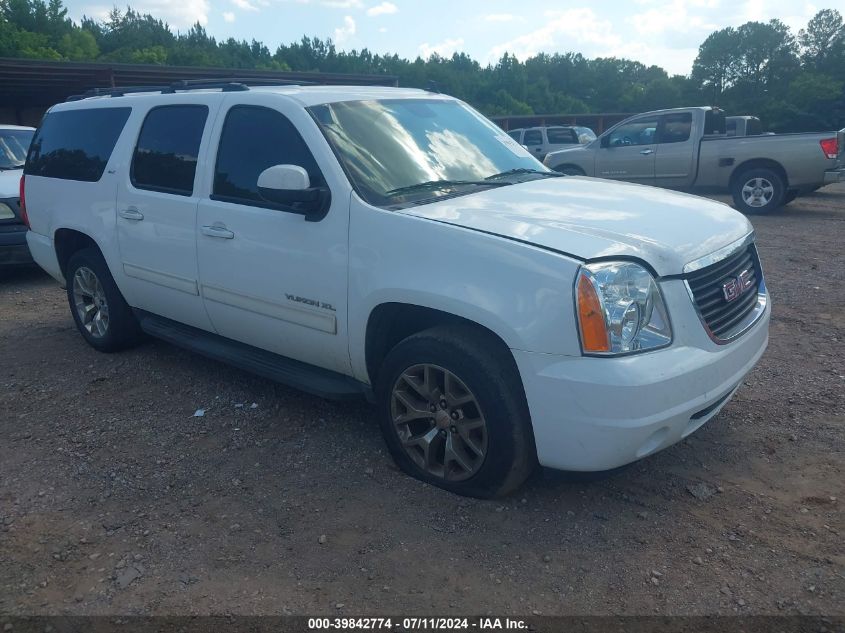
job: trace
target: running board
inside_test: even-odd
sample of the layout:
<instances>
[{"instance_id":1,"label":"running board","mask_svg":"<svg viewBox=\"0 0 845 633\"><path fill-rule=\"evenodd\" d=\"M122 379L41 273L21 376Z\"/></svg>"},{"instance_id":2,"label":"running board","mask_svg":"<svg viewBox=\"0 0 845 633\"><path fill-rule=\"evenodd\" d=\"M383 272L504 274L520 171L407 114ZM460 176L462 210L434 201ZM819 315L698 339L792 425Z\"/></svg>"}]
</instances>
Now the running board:
<instances>
[{"instance_id":1,"label":"running board","mask_svg":"<svg viewBox=\"0 0 845 633\"><path fill-rule=\"evenodd\" d=\"M371 398L371 391L369 386L345 375L288 358L140 310L135 310L141 329L149 335L190 351L317 396L329 399Z\"/></svg>"}]
</instances>

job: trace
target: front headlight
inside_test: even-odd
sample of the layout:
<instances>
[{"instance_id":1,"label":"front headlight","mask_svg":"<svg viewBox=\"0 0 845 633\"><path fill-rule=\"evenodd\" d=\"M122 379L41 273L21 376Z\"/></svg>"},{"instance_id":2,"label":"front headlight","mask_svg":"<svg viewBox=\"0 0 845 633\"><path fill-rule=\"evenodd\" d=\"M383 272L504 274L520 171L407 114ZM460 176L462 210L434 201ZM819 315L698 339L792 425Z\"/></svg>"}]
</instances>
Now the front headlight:
<instances>
[{"instance_id":1,"label":"front headlight","mask_svg":"<svg viewBox=\"0 0 845 633\"><path fill-rule=\"evenodd\" d=\"M16 217L13 211L10 206L4 203L0 203L0 220L12 219Z\"/></svg>"},{"instance_id":2,"label":"front headlight","mask_svg":"<svg viewBox=\"0 0 845 633\"><path fill-rule=\"evenodd\" d=\"M650 350L669 345L672 337L668 314L660 291L652 275L642 266L632 262L611 261L585 264L579 271L575 287L575 297L582 349L585 354L612 355Z\"/></svg>"}]
</instances>

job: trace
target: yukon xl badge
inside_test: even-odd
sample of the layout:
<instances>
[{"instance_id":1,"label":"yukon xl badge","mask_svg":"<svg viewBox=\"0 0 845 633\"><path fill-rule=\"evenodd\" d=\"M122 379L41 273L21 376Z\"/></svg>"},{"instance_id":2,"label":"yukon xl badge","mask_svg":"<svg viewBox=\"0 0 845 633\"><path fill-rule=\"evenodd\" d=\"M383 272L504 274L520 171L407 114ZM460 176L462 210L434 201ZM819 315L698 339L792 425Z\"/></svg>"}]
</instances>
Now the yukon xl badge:
<instances>
[{"instance_id":1,"label":"yukon xl badge","mask_svg":"<svg viewBox=\"0 0 845 633\"><path fill-rule=\"evenodd\" d=\"M724 297L727 302L732 302L738 298L754 285L752 277L752 271L746 269L740 273L737 277L731 278L726 281L722 284L722 289Z\"/></svg>"},{"instance_id":2,"label":"yukon xl badge","mask_svg":"<svg viewBox=\"0 0 845 633\"><path fill-rule=\"evenodd\" d=\"M331 304L324 302L312 299L302 297L291 294L285 294L287 300L315 307L332 311L335 311L335 309Z\"/></svg>"}]
</instances>

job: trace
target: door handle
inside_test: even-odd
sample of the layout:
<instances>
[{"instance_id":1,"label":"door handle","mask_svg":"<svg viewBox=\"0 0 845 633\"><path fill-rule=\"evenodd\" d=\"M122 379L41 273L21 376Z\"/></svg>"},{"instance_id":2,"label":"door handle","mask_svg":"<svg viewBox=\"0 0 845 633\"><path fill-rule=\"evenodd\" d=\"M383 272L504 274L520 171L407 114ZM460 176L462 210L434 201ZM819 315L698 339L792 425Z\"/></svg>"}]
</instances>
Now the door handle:
<instances>
[{"instance_id":1,"label":"door handle","mask_svg":"<svg viewBox=\"0 0 845 633\"><path fill-rule=\"evenodd\" d=\"M649 155L653 153L653 150L651 149L647 149L640 151L640 154L643 155Z\"/></svg>"},{"instance_id":2,"label":"door handle","mask_svg":"<svg viewBox=\"0 0 845 633\"><path fill-rule=\"evenodd\" d=\"M221 224L217 223L212 225L206 225L201 227L202 234L211 237L223 239L234 239L234 233Z\"/></svg>"},{"instance_id":3,"label":"door handle","mask_svg":"<svg viewBox=\"0 0 845 633\"><path fill-rule=\"evenodd\" d=\"M143 220L144 216L137 208L133 207L128 207L130 208L120 210L119 215L123 218L128 220L139 221Z\"/></svg>"}]
</instances>

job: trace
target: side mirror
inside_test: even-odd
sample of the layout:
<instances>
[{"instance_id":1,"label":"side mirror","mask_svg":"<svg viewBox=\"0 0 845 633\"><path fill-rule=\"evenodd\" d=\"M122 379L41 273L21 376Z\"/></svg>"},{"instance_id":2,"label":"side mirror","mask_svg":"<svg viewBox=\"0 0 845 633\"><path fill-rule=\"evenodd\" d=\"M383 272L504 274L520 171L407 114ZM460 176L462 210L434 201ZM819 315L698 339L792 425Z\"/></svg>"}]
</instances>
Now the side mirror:
<instances>
[{"instance_id":1,"label":"side mirror","mask_svg":"<svg viewBox=\"0 0 845 633\"><path fill-rule=\"evenodd\" d=\"M270 167L266 169L259 175L257 183L259 195L266 201L286 207L285 211L301 214L305 216L306 221L318 221L323 218L328 210L330 201L330 194L327 187L311 187L309 175L305 169L296 165L283 164Z\"/></svg>"},{"instance_id":2,"label":"side mirror","mask_svg":"<svg viewBox=\"0 0 845 633\"><path fill-rule=\"evenodd\" d=\"M600 141L600 145L602 148L606 148L610 147L610 136L609 135L601 137Z\"/></svg>"}]
</instances>

